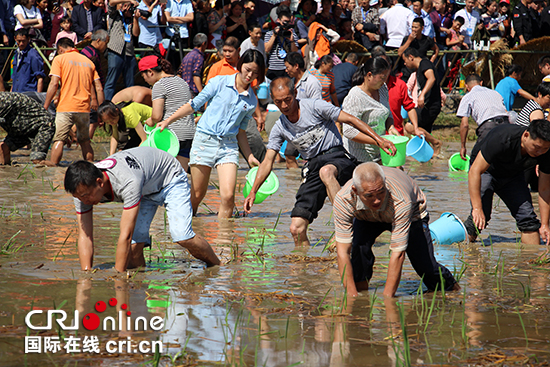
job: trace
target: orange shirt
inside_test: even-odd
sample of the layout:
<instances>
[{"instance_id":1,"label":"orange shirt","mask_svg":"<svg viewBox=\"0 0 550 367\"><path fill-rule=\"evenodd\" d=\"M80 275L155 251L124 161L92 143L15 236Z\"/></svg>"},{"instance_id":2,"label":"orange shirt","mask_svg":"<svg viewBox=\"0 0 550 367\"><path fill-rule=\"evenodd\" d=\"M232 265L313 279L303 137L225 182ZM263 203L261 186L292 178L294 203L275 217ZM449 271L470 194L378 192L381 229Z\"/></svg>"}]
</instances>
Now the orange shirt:
<instances>
[{"instance_id":1,"label":"orange shirt","mask_svg":"<svg viewBox=\"0 0 550 367\"><path fill-rule=\"evenodd\" d=\"M61 85L59 103L57 107L57 112L82 112L89 113L91 106L91 91L94 87L93 82L100 78L92 61L85 56L81 54L75 49L55 57L52 63L50 75L60 77Z\"/></svg>"},{"instance_id":2,"label":"orange shirt","mask_svg":"<svg viewBox=\"0 0 550 367\"><path fill-rule=\"evenodd\" d=\"M228 63L225 58L212 65L207 76L206 85L210 79L217 76L224 75L231 75L235 74L239 71ZM254 80L251 84L252 87L256 87L258 85L258 81Z\"/></svg>"}]
</instances>

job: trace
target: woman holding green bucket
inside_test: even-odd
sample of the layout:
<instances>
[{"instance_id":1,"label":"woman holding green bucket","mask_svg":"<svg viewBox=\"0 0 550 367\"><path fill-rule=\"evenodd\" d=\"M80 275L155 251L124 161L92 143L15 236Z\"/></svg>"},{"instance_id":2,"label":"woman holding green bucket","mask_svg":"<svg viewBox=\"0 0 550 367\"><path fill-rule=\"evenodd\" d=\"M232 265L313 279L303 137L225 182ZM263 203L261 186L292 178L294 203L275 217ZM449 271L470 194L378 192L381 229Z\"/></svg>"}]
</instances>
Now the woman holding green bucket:
<instances>
[{"instance_id":1,"label":"woman holding green bucket","mask_svg":"<svg viewBox=\"0 0 550 367\"><path fill-rule=\"evenodd\" d=\"M188 84L180 77L173 75L172 70L172 65L168 61L154 55L150 55L141 59L138 65L143 78L148 84L152 86L152 117L147 121L147 125L152 126L171 115L181 106L187 103L192 98ZM179 151L176 157L186 172L188 170L189 154L195 131L195 125L193 115L182 117L170 125L170 130L177 136L179 143Z\"/></svg>"},{"instance_id":2,"label":"woman holding green bucket","mask_svg":"<svg viewBox=\"0 0 550 367\"><path fill-rule=\"evenodd\" d=\"M201 92L191 101L180 107L174 114L158 124L161 129L167 128L171 123L200 109L208 101L208 106L197 125L197 129L191 149L190 160L192 184L191 199L193 210L196 214L198 206L206 194L209 183L212 168L217 168L219 179L220 203L218 218L229 218L233 215L239 153L239 145L250 166L260 165L258 161L252 154L246 135L246 129L257 104L257 99L251 87L251 83L256 79L260 85L265 77L265 65L263 55L257 50L249 49L241 57L237 65L238 74L219 76L212 78Z\"/></svg>"},{"instance_id":3,"label":"woman holding green bucket","mask_svg":"<svg viewBox=\"0 0 550 367\"><path fill-rule=\"evenodd\" d=\"M352 78L352 83L353 87L343 101L342 110L356 117L364 122L368 125L380 136L384 135L387 126L393 125L393 118L390 112L390 108L388 96L388 90L385 83L391 70L389 63L382 57L375 57L367 60L355 73ZM362 133L351 125L344 124L343 129L343 144L346 149L361 162L380 161L380 151L374 140L370 137Z\"/></svg>"},{"instance_id":4,"label":"woman holding green bucket","mask_svg":"<svg viewBox=\"0 0 550 367\"><path fill-rule=\"evenodd\" d=\"M111 137L109 155L113 154L118 150L124 150L136 147L146 140L147 136L144 130L143 124L147 119L151 117L152 108L143 104L130 102L123 102L116 104L110 101L105 101L98 107L98 117L100 121L104 123L105 130L111 133Z\"/></svg>"}]
</instances>

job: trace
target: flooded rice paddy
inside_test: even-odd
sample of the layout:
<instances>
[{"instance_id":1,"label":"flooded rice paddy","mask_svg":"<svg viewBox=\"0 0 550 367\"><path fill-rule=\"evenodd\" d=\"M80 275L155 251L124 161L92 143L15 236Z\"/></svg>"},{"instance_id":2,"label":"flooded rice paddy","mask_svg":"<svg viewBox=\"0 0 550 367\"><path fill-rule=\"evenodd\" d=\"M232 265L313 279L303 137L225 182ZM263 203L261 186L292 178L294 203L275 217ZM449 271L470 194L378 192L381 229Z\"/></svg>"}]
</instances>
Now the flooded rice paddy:
<instances>
[{"instance_id":1,"label":"flooded rice paddy","mask_svg":"<svg viewBox=\"0 0 550 367\"><path fill-rule=\"evenodd\" d=\"M382 236L374 249L377 260L370 290L353 299L347 297L341 286L334 255L326 250L334 230L329 201L309 230L312 247L296 249L288 229L300 172L275 165L281 185L278 193L255 207L251 216L218 223L215 213L220 198L213 184L194 222L194 230L204 236L228 264L208 269L170 241L162 208L152 224L153 247L146 251L147 268L116 275L113 268L121 204L102 204L94 208L95 270L87 273L80 271L77 250L76 219L71 198L63 189L64 168L42 168L26 165L28 152L22 151L17 166L0 168L0 326L0 366L133 366L137 365L262 366L439 366L548 365L550 358L550 267L544 246L520 245L514 222L504 205L495 198L493 219L482 237L483 243L435 246L436 258L458 278L463 290L452 293L424 293L420 281L407 260L396 299L384 300L382 296L388 261L388 233ZM405 170L415 178L428 197L431 221L450 211L465 219L469 209L466 173L448 173L447 160L433 160L423 165L408 159ZM60 309L68 315L64 325L71 325L77 309L79 330L65 330L55 322L47 329L49 311ZM102 323L92 332L83 326L89 313L99 314ZM95 145L96 159L107 156L105 145ZM161 346L163 351L143 353L136 347ZM31 324L48 330L30 330L24 320L32 310ZM459 149L456 143L444 148L446 158ZM80 151L65 151L66 160L78 159ZM239 191L243 185L246 169L239 169ZM241 213L243 197L237 194L237 205Z\"/></svg>"}]
</instances>

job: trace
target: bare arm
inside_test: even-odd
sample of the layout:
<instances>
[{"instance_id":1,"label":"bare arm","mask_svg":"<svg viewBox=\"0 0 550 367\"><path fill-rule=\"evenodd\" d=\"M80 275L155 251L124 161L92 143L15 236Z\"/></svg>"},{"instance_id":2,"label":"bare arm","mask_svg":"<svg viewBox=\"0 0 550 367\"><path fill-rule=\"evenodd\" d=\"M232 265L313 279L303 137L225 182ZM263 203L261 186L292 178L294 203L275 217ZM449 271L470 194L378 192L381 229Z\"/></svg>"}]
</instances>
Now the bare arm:
<instances>
[{"instance_id":1,"label":"bare arm","mask_svg":"<svg viewBox=\"0 0 550 367\"><path fill-rule=\"evenodd\" d=\"M59 81L60 83L60 78L57 76L52 75L50 83L47 90L46 99L44 104L44 108L47 110L49 108L50 104L56 93L58 89Z\"/></svg>"},{"instance_id":2,"label":"bare arm","mask_svg":"<svg viewBox=\"0 0 550 367\"><path fill-rule=\"evenodd\" d=\"M259 166L254 183L253 184L249 194L245 199L244 206L244 211L248 214L250 214L253 204L255 199L256 193L267 178L272 170L273 164L278 153L274 150L268 148L263 161Z\"/></svg>"},{"instance_id":3,"label":"bare arm","mask_svg":"<svg viewBox=\"0 0 550 367\"><path fill-rule=\"evenodd\" d=\"M93 210L88 211L88 212L80 214L77 213L78 231L79 231L78 238L78 246L79 258L82 270L91 270L93 265L94 246L93 241Z\"/></svg>"},{"instance_id":4,"label":"bare arm","mask_svg":"<svg viewBox=\"0 0 550 367\"><path fill-rule=\"evenodd\" d=\"M396 150L394 145L390 142L385 139L381 138L372 128L354 116L347 113L341 110L337 122L344 123L348 124L354 127L366 135L371 137L376 143L376 145L383 149L387 154L394 155Z\"/></svg>"},{"instance_id":5,"label":"bare arm","mask_svg":"<svg viewBox=\"0 0 550 367\"><path fill-rule=\"evenodd\" d=\"M37 19L28 19L23 16L23 14L17 14L16 17L20 24L24 27L28 27L32 26L34 28L38 28L37 26L41 20Z\"/></svg>"},{"instance_id":6,"label":"bare arm","mask_svg":"<svg viewBox=\"0 0 550 367\"><path fill-rule=\"evenodd\" d=\"M44 78L42 77L38 77L37 80L37 91L38 93L42 93L44 84Z\"/></svg>"},{"instance_id":7,"label":"bare arm","mask_svg":"<svg viewBox=\"0 0 550 367\"><path fill-rule=\"evenodd\" d=\"M485 228L485 217L483 211L481 197L481 174L485 172L489 168L490 164L485 159L481 151L480 151L477 156L469 171L468 178L468 185L472 210L472 215L474 223L480 230Z\"/></svg>"},{"instance_id":8,"label":"bare arm","mask_svg":"<svg viewBox=\"0 0 550 367\"><path fill-rule=\"evenodd\" d=\"M137 123L139 124L135 127L136 134L137 133L143 143L147 138L147 135L142 124L141 123Z\"/></svg>"},{"instance_id":9,"label":"bare arm","mask_svg":"<svg viewBox=\"0 0 550 367\"><path fill-rule=\"evenodd\" d=\"M528 100L532 100L536 98L535 97L526 91L522 89L519 89L517 93L522 97Z\"/></svg>"},{"instance_id":10,"label":"bare arm","mask_svg":"<svg viewBox=\"0 0 550 367\"><path fill-rule=\"evenodd\" d=\"M191 22L194 20L194 13L189 13L182 17L178 17L172 16L171 17L170 12L166 11L165 12L166 19L168 23L178 24L182 24L186 23Z\"/></svg>"},{"instance_id":11,"label":"bare arm","mask_svg":"<svg viewBox=\"0 0 550 367\"><path fill-rule=\"evenodd\" d=\"M203 88L202 84L202 80L201 80L200 76L193 76L193 80L197 89L199 93L201 92Z\"/></svg>"},{"instance_id":12,"label":"bare arm","mask_svg":"<svg viewBox=\"0 0 550 367\"><path fill-rule=\"evenodd\" d=\"M161 131L165 129L168 125L177 120L189 115L193 113L194 111L189 102L181 107L169 117L163 121L162 121L156 125L161 127Z\"/></svg>"},{"instance_id":13,"label":"bare arm","mask_svg":"<svg viewBox=\"0 0 550 367\"><path fill-rule=\"evenodd\" d=\"M275 43L276 37L275 33L278 31L279 27L276 27L274 30L272 35L269 41L265 42L264 45L265 50L266 54L269 54Z\"/></svg>"},{"instance_id":14,"label":"bare arm","mask_svg":"<svg viewBox=\"0 0 550 367\"><path fill-rule=\"evenodd\" d=\"M96 79L95 81L94 79L94 83L98 104L102 104L104 101L104 92L103 87L101 83L100 79Z\"/></svg>"},{"instance_id":15,"label":"bare arm","mask_svg":"<svg viewBox=\"0 0 550 367\"><path fill-rule=\"evenodd\" d=\"M469 126L468 117L462 117L461 120L460 130L461 146L460 154L462 159L466 160L466 143L468 134Z\"/></svg>"},{"instance_id":16,"label":"bare arm","mask_svg":"<svg viewBox=\"0 0 550 367\"><path fill-rule=\"evenodd\" d=\"M112 154L116 153L118 145L118 141L113 137L115 136L111 136L110 143L109 151L109 155L114 155ZM117 127L112 127L115 128Z\"/></svg>"},{"instance_id":17,"label":"bare arm","mask_svg":"<svg viewBox=\"0 0 550 367\"><path fill-rule=\"evenodd\" d=\"M336 241L338 267L340 275L343 285L347 290L347 294L353 297L357 297L358 293L354 279L353 274L353 270L350 257L352 245L351 243L343 243Z\"/></svg>"},{"instance_id":18,"label":"bare arm","mask_svg":"<svg viewBox=\"0 0 550 367\"><path fill-rule=\"evenodd\" d=\"M550 235L549 223L550 217L550 175L539 171L539 207L541 219L541 227L539 231L541 237L545 242L547 246L549 245Z\"/></svg>"},{"instance_id":19,"label":"bare arm","mask_svg":"<svg viewBox=\"0 0 550 367\"><path fill-rule=\"evenodd\" d=\"M430 59L431 62L435 64L435 62L437 58L439 52L439 48L437 44L434 41L434 47L433 45L432 49L434 52L434 53Z\"/></svg>"},{"instance_id":20,"label":"bare arm","mask_svg":"<svg viewBox=\"0 0 550 367\"><path fill-rule=\"evenodd\" d=\"M390 260L388 266L387 278L383 295L386 297L394 297L396 292L397 291L401 276L403 264L405 257L405 251L392 251L391 253Z\"/></svg>"},{"instance_id":21,"label":"bare arm","mask_svg":"<svg viewBox=\"0 0 550 367\"><path fill-rule=\"evenodd\" d=\"M238 143L243 153L243 155L247 160L247 161L250 165L251 166L259 166L260 162L254 157L250 148L246 134L246 131L242 129L239 129L237 136Z\"/></svg>"},{"instance_id":22,"label":"bare arm","mask_svg":"<svg viewBox=\"0 0 550 367\"><path fill-rule=\"evenodd\" d=\"M398 56L400 59L405 50L409 47L411 43L416 37L412 32L408 37L405 43L399 47L398 52Z\"/></svg>"},{"instance_id":23,"label":"bare arm","mask_svg":"<svg viewBox=\"0 0 550 367\"><path fill-rule=\"evenodd\" d=\"M152 105L152 111L151 118L152 124L149 126L153 126L157 123L161 121L164 114L164 109L165 99L161 98L153 100Z\"/></svg>"},{"instance_id":24,"label":"bare arm","mask_svg":"<svg viewBox=\"0 0 550 367\"><path fill-rule=\"evenodd\" d=\"M544 112L540 110L535 110L531 112L529 116L529 120L531 121L540 119L544 119Z\"/></svg>"},{"instance_id":25,"label":"bare arm","mask_svg":"<svg viewBox=\"0 0 550 367\"><path fill-rule=\"evenodd\" d=\"M131 245L131 241L137 217L139 210L139 205L138 205L130 209L125 209L122 214L120 224L120 233L119 238L117 244L116 254L115 269L120 272L124 272L126 270L129 258L128 257L130 251Z\"/></svg>"}]
</instances>

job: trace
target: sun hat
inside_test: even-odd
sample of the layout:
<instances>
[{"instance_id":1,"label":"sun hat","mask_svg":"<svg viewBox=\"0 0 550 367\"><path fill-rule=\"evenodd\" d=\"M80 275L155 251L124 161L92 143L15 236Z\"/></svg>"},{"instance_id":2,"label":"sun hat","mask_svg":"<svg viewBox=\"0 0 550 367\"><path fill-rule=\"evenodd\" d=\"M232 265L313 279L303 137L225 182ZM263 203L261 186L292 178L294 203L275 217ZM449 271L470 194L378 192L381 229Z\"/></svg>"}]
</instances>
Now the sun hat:
<instances>
[{"instance_id":1,"label":"sun hat","mask_svg":"<svg viewBox=\"0 0 550 367\"><path fill-rule=\"evenodd\" d=\"M158 60L158 56L153 55L149 55L144 57L139 61L138 66L140 72L157 67L158 66L159 66Z\"/></svg>"}]
</instances>

